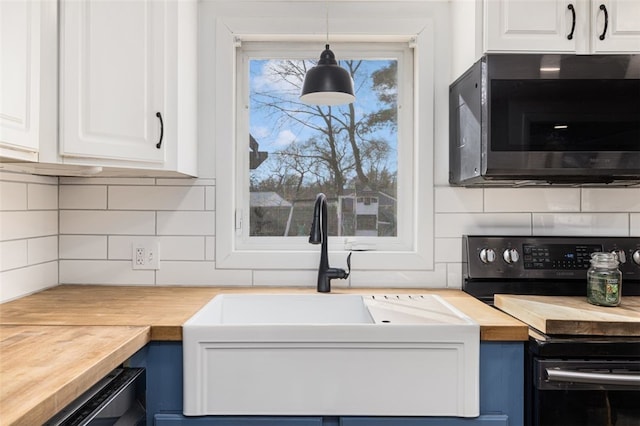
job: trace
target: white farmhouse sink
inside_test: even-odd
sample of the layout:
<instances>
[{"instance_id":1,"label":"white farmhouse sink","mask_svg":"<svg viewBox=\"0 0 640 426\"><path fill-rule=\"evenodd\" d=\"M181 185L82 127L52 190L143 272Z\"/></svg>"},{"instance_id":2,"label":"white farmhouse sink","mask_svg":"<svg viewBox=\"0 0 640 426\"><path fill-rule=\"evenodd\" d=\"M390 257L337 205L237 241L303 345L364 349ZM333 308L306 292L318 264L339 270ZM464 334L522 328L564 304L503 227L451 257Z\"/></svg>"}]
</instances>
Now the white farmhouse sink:
<instances>
[{"instance_id":1,"label":"white farmhouse sink","mask_svg":"<svg viewBox=\"0 0 640 426\"><path fill-rule=\"evenodd\" d=\"M451 416L474 417L479 415L479 325L435 295L368 296L329 294L292 294L247 295L218 295L185 323L183 329L184 379L184 415L342 415L393 416Z\"/></svg>"}]
</instances>

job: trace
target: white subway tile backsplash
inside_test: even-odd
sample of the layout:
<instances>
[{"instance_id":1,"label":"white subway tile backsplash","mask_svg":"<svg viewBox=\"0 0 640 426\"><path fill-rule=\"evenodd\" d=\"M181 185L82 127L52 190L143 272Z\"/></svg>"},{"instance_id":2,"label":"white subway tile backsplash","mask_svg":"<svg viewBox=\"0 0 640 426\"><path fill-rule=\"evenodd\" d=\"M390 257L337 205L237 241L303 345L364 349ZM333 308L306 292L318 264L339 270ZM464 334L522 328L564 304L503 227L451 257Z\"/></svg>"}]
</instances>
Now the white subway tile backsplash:
<instances>
[{"instance_id":1,"label":"white subway tile backsplash","mask_svg":"<svg viewBox=\"0 0 640 426\"><path fill-rule=\"evenodd\" d=\"M629 215L624 213L587 213L557 214L533 213L533 235L584 236L627 236L629 227Z\"/></svg>"},{"instance_id":2,"label":"white subway tile backsplash","mask_svg":"<svg viewBox=\"0 0 640 426\"><path fill-rule=\"evenodd\" d=\"M640 237L640 213L636 214L630 214L630 231L629 235L631 236Z\"/></svg>"},{"instance_id":3,"label":"white subway tile backsplash","mask_svg":"<svg viewBox=\"0 0 640 426\"><path fill-rule=\"evenodd\" d=\"M122 236L112 235L108 237L108 247L107 258L111 260L132 260L133 252L132 253L134 243L139 244L150 244L154 242L159 242L159 237L155 236L138 236L126 235ZM165 253L161 253L160 260L163 260L162 255ZM158 248L162 252L163 246Z\"/></svg>"},{"instance_id":4,"label":"white subway tile backsplash","mask_svg":"<svg viewBox=\"0 0 640 426\"><path fill-rule=\"evenodd\" d=\"M107 187L103 185L60 185L59 190L59 201L60 209L74 209L97 210L103 210L107 208Z\"/></svg>"},{"instance_id":5,"label":"white subway tile backsplash","mask_svg":"<svg viewBox=\"0 0 640 426\"><path fill-rule=\"evenodd\" d=\"M57 188L58 178L0 171L0 302L11 300L58 284L58 250L57 246L58 230L58 203Z\"/></svg>"},{"instance_id":6,"label":"white subway tile backsplash","mask_svg":"<svg viewBox=\"0 0 640 426\"><path fill-rule=\"evenodd\" d=\"M27 184L28 204L28 210L58 210L58 185Z\"/></svg>"},{"instance_id":7,"label":"white subway tile backsplash","mask_svg":"<svg viewBox=\"0 0 640 426\"><path fill-rule=\"evenodd\" d=\"M157 279L156 283L159 285L177 285L241 286L251 286L252 282L252 270L240 270L216 269L214 262L203 261L197 262L178 262L168 261L162 262L160 270L157 271Z\"/></svg>"},{"instance_id":8,"label":"white subway tile backsplash","mask_svg":"<svg viewBox=\"0 0 640 426\"><path fill-rule=\"evenodd\" d=\"M32 265L35 264L49 262L58 260L58 235L46 237L36 238L27 240L28 252L28 263Z\"/></svg>"},{"instance_id":9,"label":"white subway tile backsplash","mask_svg":"<svg viewBox=\"0 0 640 426\"><path fill-rule=\"evenodd\" d=\"M28 264L27 247L27 242L26 238L21 240L17 240L0 242L0 271L5 271L26 266Z\"/></svg>"},{"instance_id":10,"label":"white subway tile backsplash","mask_svg":"<svg viewBox=\"0 0 640 426\"><path fill-rule=\"evenodd\" d=\"M16 269L0 273L0 303L15 299L44 289L58 285L58 261L52 262L44 263L23 268Z\"/></svg>"},{"instance_id":11,"label":"white subway tile backsplash","mask_svg":"<svg viewBox=\"0 0 640 426\"><path fill-rule=\"evenodd\" d=\"M461 289L463 280L462 273L462 263L447 263L447 288Z\"/></svg>"},{"instance_id":12,"label":"white subway tile backsplash","mask_svg":"<svg viewBox=\"0 0 640 426\"><path fill-rule=\"evenodd\" d=\"M159 256L161 262L169 260L187 260L194 261L205 260L205 237L199 236L155 236L151 237L133 236L110 236L109 239L108 259L131 260L132 256L132 244L136 243L149 244L157 241L159 248Z\"/></svg>"},{"instance_id":13,"label":"white subway tile backsplash","mask_svg":"<svg viewBox=\"0 0 640 426\"><path fill-rule=\"evenodd\" d=\"M211 211L215 210L215 187L211 186L207 187L206 186L206 190L205 194L206 200L205 209L207 210L211 210Z\"/></svg>"},{"instance_id":14,"label":"white subway tile backsplash","mask_svg":"<svg viewBox=\"0 0 640 426\"><path fill-rule=\"evenodd\" d=\"M215 220L216 196L215 179L167 178L53 178L0 171L0 300L7 300L60 283L134 285L295 286L316 287L316 268L306 270L239 270L215 269ZM457 188L444 184L435 187L435 266L433 270L354 271L348 280L334 280L333 287L375 287L460 288L462 283L461 258L461 238L463 234L548 235L601 235L640 236L640 188ZM132 270L131 244L139 241L159 243L160 270Z\"/></svg>"},{"instance_id":15,"label":"white subway tile backsplash","mask_svg":"<svg viewBox=\"0 0 640 426\"><path fill-rule=\"evenodd\" d=\"M0 212L0 241L57 235L58 233L58 213L56 210L48 211L22 211Z\"/></svg>"},{"instance_id":16,"label":"white subway tile backsplash","mask_svg":"<svg viewBox=\"0 0 640 426\"><path fill-rule=\"evenodd\" d=\"M157 212L158 230L157 235L198 235L209 236L214 235L215 213L207 211L199 212L172 211L170 212Z\"/></svg>"},{"instance_id":17,"label":"white subway tile backsplash","mask_svg":"<svg viewBox=\"0 0 640 426\"><path fill-rule=\"evenodd\" d=\"M462 257L462 238L435 238L435 262L460 262Z\"/></svg>"},{"instance_id":18,"label":"white subway tile backsplash","mask_svg":"<svg viewBox=\"0 0 640 426\"><path fill-rule=\"evenodd\" d=\"M60 259L107 259L107 236L81 235L61 235L59 241L59 255Z\"/></svg>"},{"instance_id":19,"label":"white subway tile backsplash","mask_svg":"<svg viewBox=\"0 0 640 426\"><path fill-rule=\"evenodd\" d=\"M489 212L576 212L580 210L580 188L487 188L484 192L484 211Z\"/></svg>"},{"instance_id":20,"label":"white subway tile backsplash","mask_svg":"<svg viewBox=\"0 0 640 426\"><path fill-rule=\"evenodd\" d=\"M127 235L153 235L155 232L155 212L133 211L93 211L71 210L60 210L60 234L67 234Z\"/></svg>"},{"instance_id":21,"label":"white subway tile backsplash","mask_svg":"<svg viewBox=\"0 0 640 426\"><path fill-rule=\"evenodd\" d=\"M582 210L586 212L640 212L640 188L584 188L582 191Z\"/></svg>"},{"instance_id":22,"label":"white subway tile backsplash","mask_svg":"<svg viewBox=\"0 0 640 426\"><path fill-rule=\"evenodd\" d=\"M19 210L27 210L27 184L20 182L14 182L0 181L0 211Z\"/></svg>"},{"instance_id":23,"label":"white subway tile backsplash","mask_svg":"<svg viewBox=\"0 0 640 426\"><path fill-rule=\"evenodd\" d=\"M317 287L317 270L254 270L253 277L253 286L281 286L304 287ZM332 285L340 283L348 283L348 281L340 280L333 280Z\"/></svg>"},{"instance_id":24,"label":"white subway tile backsplash","mask_svg":"<svg viewBox=\"0 0 640 426\"><path fill-rule=\"evenodd\" d=\"M160 248L160 256L161 260L178 261L205 261L205 237L201 236L159 236Z\"/></svg>"},{"instance_id":25,"label":"white subway tile backsplash","mask_svg":"<svg viewBox=\"0 0 640 426\"><path fill-rule=\"evenodd\" d=\"M127 186L110 186L108 190L108 209L117 210L204 210L204 188L196 186L188 187L181 186L169 187L149 187Z\"/></svg>"},{"instance_id":26,"label":"white subway tile backsplash","mask_svg":"<svg viewBox=\"0 0 640 426\"><path fill-rule=\"evenodd\" d=\"M205 260L212 261L216 260L215 259L215 237L206 237L205 240Z\"/></svg>"},{"instance_id":27,"label":"white subway tile backsplash","mask_svg":"<svg viewBox=\"0 0 640 426\"><path fill-rule=\"evenodd\" d=\"M435 214L435 238L451 238L474 234L517 235L531 235L531 213L486 213L484 214L440 213Z\"/></svg>"},{"instance_id":28,"label":"white subway tile backsplash","mask_svg":"<svg viewBox=\"0 0 640 426\"><path fill-rule=\"evenodd\" d=\"M447 273L447 267L445 263L435 263L434 270L426 271L378 271L369 270L365 271L353 271L350 277L350 283L351 287L382 287L419 288L442 288L446 287Z\"/></svg>"},{"instance_id":29,"label":"white subway tile backsplash","mask_svg":"<svg viewBox=\"0 0 640 426\"><path fill-rule=\"evenodd\" d=\"M483 208L483 189L458 187L441 186L435 188L434 197L435 195L435 212L482 212Z\"/></svg>"},{"instance_id":30,"label":"white subway tile backsplash","mask_svg":"<svg viewBox=\"0 0 640 426\"><path fill-rule=\"evenodd\" d=\"M132 270L132 261L94 260L59 260L60 276L60 284L92 284L115 285L154 285L155 281L155 271L151 270Z\"/></svg>"}]
</instances>

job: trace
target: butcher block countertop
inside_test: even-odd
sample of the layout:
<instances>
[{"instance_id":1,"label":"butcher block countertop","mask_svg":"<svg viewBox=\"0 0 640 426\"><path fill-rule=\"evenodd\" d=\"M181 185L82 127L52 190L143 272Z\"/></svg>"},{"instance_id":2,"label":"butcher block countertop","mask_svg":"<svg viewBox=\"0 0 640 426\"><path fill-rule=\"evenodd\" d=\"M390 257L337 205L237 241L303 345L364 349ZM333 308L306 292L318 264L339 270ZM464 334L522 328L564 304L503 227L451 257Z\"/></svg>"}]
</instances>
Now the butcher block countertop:
<instances>
[{"instance_id":1,"label":"butcher block countertop","mask_svg":"<svg viewBox=\"0 0 640 426\"><path fill-rule=\"evenodd\" d=\"M172 287L61 285L17 300L0 305L0 323L16 325L103 325L151 326L151 340L182 341L182 325L214 296L224 293L315 293L315 288L215 287ZM380 294L437 294L481 325L481 340L508 341L527 341L527 326L459 290L447 289L356 289L334 288L331 293Z\"/></svg>"},{"instance_id":2,"label":"butcher block countertop","mask_svg":"<svg viewBox=\"0 0 640 426\"><path fill-rule=\"evenodd\" d=\"M164 287L62 285L0 305L0 426L41 424L152 340L178 341L182 339L182 324L216 295L224 293L315 293L315 288L197 287ZM459 290L383 289L347 289L335 288L332 293L383 294L437 294L480 324L481 341L525 341L528 337L528 327L521 322L475 299Z\"/></svg>"},{"instance_id":3,"label":"butcher block countertop","mask_svg":"<svg viewBox=\"0 0 640 426\"><path fill-rule=\"evenodd\" d=\"M621 304L617 307L606 307L593 305L587 302L586 297L552 296L495 295L495 304L498 308L544 333L551 335L585 335L608 336L640 336L640 296L627 296L622 298Z\"/></svg>"},{"instance_id":4,"label":"butcher block countertop","mask_svg":"<svg viewBox=\"0 0 640 426\"><path fill-rule=\"evenodd\" d=\"M0 425L39 425L59 411L141 348L149 342L149 327L123 327L93 326L89 327L61 326L1 325L0 330Z\"/></svg>"}]
</instances>

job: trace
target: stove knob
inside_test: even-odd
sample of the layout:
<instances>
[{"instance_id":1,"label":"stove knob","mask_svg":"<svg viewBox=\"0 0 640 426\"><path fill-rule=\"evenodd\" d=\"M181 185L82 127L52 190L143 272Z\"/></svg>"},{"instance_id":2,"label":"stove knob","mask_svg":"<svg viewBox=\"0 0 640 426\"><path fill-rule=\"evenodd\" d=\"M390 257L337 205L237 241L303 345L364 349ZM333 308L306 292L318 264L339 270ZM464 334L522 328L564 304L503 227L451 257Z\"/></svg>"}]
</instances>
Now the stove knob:
<instances>
[{"instance_id":1,"label":"stove knob","mask_svg":"<svg viewBox=\"0 0 640 426\"><path fill-rule=\"evenodd\" d=\"M621 265L622 264L626 263L626 258L625 251L623 250L615 249L617 250L612 250L612 254L616 255Z\"/></svg>"},{"instance_id":2,"label":"stove knob","mask_svg":"<svg viewBox=\"0 0 640 426\"><path fill-rule=\"evenodd\" d=\"M633 262L638 265L640 265L640 249L639 249L635 251L632 256Z\"/></svg>"},{"instance_id":3,"label":"stove knob","mask_svg":"<svg viewBox=\"0 0 640 426\"><path fill-rule=\"evenodd\" d=\"M506 263L511 264L516 263L519 259L519 254L517 250L515 249L506 249L503 253L503 258Z\"/></svg>"},{"instance_id":4,"label":"stove knob","mask_svg":"<svg viewBox=\"0 0 640 426\"><path fill-rule=\"evenodd\" d=\"M496 255L494 250L490 248L486 248L481 250L479 255L482 262L486 264L491 263L495 261Z\"/></svg>"}]
</instances>

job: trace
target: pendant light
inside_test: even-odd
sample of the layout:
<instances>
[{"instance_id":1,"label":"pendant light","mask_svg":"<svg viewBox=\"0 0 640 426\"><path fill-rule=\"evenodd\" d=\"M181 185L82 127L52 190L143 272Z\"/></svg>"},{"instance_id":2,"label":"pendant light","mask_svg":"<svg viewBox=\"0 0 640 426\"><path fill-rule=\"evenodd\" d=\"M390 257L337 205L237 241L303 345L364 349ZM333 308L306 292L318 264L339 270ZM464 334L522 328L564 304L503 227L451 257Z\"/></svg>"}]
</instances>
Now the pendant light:
<instances>
[{"instance_id":1,"label":"pendant light","mask_svg":"<svg viewBox=\"0 0 640 426\"><path fill-rule=\"evenodd\" d=\"M321 54L317 65L308 70L304 79L300 100L305 103L312 105L327 105L329 106L353 103L355 99L353 84L352 79L347 70L339 66L332 51L328 42L329 35L328 16L328 4L327 6L326 16L327 40L325 49Z\"/></svg>"}]
</instances>

